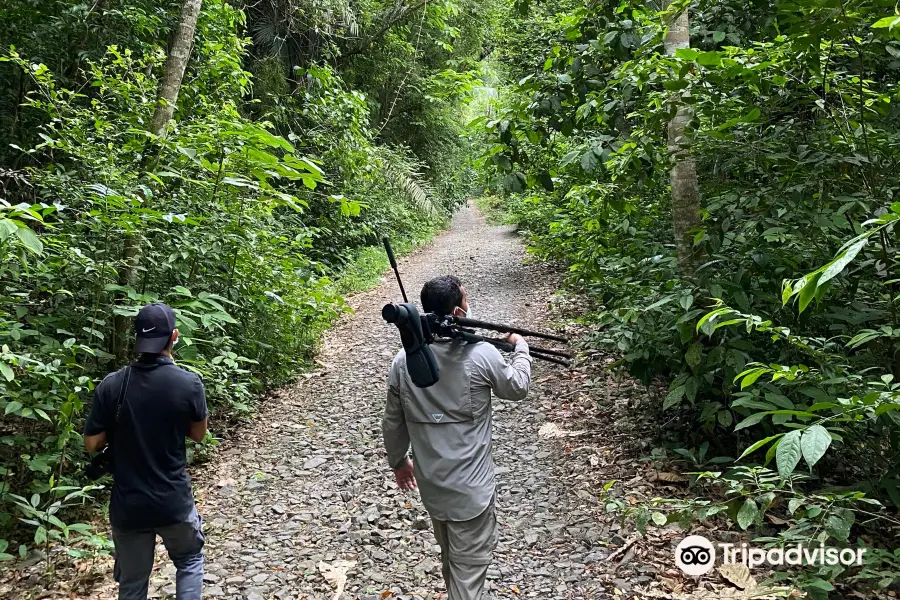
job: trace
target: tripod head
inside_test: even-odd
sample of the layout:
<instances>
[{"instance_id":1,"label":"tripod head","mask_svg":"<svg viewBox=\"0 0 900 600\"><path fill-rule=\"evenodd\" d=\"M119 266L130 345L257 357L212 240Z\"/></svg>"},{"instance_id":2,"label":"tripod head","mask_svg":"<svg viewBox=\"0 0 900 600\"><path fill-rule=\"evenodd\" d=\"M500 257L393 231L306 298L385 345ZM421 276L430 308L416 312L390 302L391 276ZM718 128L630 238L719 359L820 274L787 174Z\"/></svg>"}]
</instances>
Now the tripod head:
<instances>
[{"instance_id":1,"label":"tripod head","mask_svg":"<svg viewBox=\"0 0 900 600\"><path fill-rule=\"evenodd\" d=\"M487 342L504 351L514 351L514 345L502 339L486 337L474 333L474 328L541 338L567 343L567 338L509 326L449 315L438 315L434 313L420 314L414 305L408 302L400 277L399 272L388 238L384 237L383 241L392 267L396 275L405 302L401 304L387 303L382 310L382 319L397 326L406 355L408 372L414 384L421 388L429 387L439 381L439 368L430 347L437 337L448 339L460 339L468 343ZM554 357L573 358L570 353L530 345L529 349L532 357L569 367L569 362Z\"/></svg>"}]
</instances>

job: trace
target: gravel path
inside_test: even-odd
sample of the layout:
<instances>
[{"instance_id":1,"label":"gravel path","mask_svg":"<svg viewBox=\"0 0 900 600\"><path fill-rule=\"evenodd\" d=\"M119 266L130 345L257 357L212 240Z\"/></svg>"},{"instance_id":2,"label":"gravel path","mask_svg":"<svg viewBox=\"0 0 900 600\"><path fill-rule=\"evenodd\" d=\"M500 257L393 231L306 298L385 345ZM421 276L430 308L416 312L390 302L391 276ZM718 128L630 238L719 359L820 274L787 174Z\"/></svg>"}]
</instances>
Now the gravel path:
<instances>
[{"instance_id":1,"label":"gravel path","mask_svg":"<svg viewBox=\"0 0 900 600\"><path fill-rule=\"evenodd\" d=\"M320 368L274 396L249 428L198 475L198 500L207 531L207 597L259 600L274 598L333 598L340 578L327 579L327 570L347 571L343 599L437 598L443 589L438 552L427 515L416 494L399 492L385 463L380 437L380 422L389 363L401 344L395 330L379 318L382 305L400 298L394 277L388 274L378 288L349 299L356 311L328 332L319 359ZM501 540L489 577L489 590L492 598L574 599L604 597L600 584L590 580L585 566L602 558L590 511L563 478L557 477L562 449L560 439L538 435L544 421L540 400L548 401L554 380L566 374L564 368L535 361L533 389L528 399L519 403L495 400L495 457L498 469ZM541 263L525 264L525 250L512 228L488 226L472 207L458 213L451 229L426 248L401 261L401 273L412 300L428 278L447 273L457 274L468 288L476 318L545 329L558 275ZM167 562L152 585L156 598L174 592L173 568Z\"/></svg>"}]
</instances>

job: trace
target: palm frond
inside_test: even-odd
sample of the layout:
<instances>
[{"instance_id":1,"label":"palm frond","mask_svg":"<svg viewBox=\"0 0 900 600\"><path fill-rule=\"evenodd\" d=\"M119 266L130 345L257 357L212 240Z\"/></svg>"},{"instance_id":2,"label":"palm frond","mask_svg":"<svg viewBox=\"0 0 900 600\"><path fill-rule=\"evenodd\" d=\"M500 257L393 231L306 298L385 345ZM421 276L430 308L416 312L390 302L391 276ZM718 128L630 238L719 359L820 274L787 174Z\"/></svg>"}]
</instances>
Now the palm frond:
<instances>
[{"instance_id":1,"label":"palm frond","mask_svg":"<svg viewBox=\"0 0 900 600\"><path fill-rule=\"evenodd\" d=\"M433 188L427 183L421 180L417 180L418 173L407 174L399 172L394 175L396 177L398 185L415 204L423 211L432 216L437 216L441 212L432 199L435 196Z\"/></svg>"},{"instance_id":2,"label":"palm frond","mask_svg":"<svg viewBox=\"0 0 900 600\"><path fill-rule=\"evenodd\" d=\"M425 179L422 173L418 172L413 161L396 150L388 148L381 148L380 157L385 167L385 174L389 182L394 186L405 196L422 211L431 216L438 216L444 212L441 207L436 201L438 195L432 186Z\"/></svg>"}]
</instances>

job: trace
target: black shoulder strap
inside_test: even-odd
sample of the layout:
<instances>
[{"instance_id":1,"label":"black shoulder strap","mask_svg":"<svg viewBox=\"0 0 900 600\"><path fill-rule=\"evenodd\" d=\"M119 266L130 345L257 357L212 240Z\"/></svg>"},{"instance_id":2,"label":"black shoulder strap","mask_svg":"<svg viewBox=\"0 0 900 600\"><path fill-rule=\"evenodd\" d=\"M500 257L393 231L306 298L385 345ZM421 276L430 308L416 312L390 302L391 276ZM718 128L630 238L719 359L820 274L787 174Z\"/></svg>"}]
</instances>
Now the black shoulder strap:
<instances>
[{"instance_id":1,"label":"black shoulder strap","mask_svg":"<svg viewBox=\"0 0 900 600\"><path fill-rule=\"evenodd\" d=\"M118 423L122 407L124 403L129 381L130 380L131 368L130 366L126 366L122 385L120 389L117 405L116 417L115 421Z\"/></svg>"}]
</instances>

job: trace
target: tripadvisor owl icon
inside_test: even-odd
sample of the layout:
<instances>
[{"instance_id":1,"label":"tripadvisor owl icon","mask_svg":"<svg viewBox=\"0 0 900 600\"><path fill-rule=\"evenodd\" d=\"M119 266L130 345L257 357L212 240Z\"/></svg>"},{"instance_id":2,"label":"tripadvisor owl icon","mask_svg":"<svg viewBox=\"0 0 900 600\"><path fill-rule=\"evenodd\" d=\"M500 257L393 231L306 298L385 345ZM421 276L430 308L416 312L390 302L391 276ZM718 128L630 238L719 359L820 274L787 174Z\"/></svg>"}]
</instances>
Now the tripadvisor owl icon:
<instances>
[{"instance_id":1,"label":"tripadvisor owl icon","mask_svg":"<svg viewBox=\"0 0 900 600\"><path fill-rule=\"evenodd\" d=\"M680 542L676 548L675 553L676 564L685 574L693 576L700 576L710 571L713 567L715 563L715 551L714 547L710 541L704 537L693 535L687 537Z\"/></svg>"}]
</instances>

